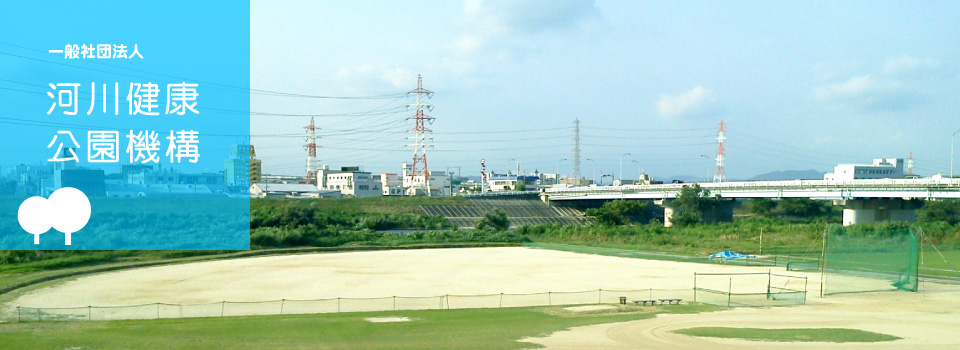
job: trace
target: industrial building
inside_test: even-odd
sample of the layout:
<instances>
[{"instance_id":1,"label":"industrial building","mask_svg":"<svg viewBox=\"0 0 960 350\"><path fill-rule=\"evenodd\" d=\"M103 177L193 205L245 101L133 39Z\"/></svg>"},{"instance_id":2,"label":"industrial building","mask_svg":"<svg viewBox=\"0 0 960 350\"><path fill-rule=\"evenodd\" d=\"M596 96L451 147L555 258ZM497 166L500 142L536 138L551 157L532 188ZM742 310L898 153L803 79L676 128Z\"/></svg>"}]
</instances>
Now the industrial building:
<instances>
[{"instance_id":1,"label":"industrial building","mask_svg":"<svg viewBox=\"0 0 960 350\"><path fill-rule=\"evenodd\" d=\"M381 183L379 179L375 179L370 172L360 171L360 167L341 167L341 171L330 171L328 165L324 165L317 173L317 186L319 189L340 191L341 194L346 197L377 197L382 196Z\"/></svg>"},{"instance_id":2,"label":"industrial building","mask_svg":"<svg viewBox=\"0 0 960 350\"><path fill-rule=\"evenodd\" d=\"M410 196L424 195L435 196L450 196L452 192L452 175L442 171L429 171L429 177L424 175L412 175L412 169L407 163L403 163L402 181L402 185L404 189L404 194Z\"/></svg>"},{"instance_id":3,"label":"industrial building","mask_svg":"<svg viewBox=\"0 0 960 350\"><path fill-rule=\"evenodd\" d=\"M381 184L382 194L384 196L402 196L404 192L400 178L397 173L380 173L377 177Z\"/></svg>"},{"instance_id":4,"label":"industrial building","mask_svg":"<svg viewBox=\"0 0 960 350\"><path fill-rule=\"evenodd\" d=\"M494 174L488 177L487 185L490 191L504 191L517 190L522 184L524 189L529 189L533 190L537 188L538 183L540 179L538 176L520 175L500 175Z\"/></svg>"},{"instance_id":5,"label":"industrial building","mask_svg":"<svg viewBox=\"0 0 960 350\"><path fill-rule=\"evenodd\" d=\"M868 179L904 178L904 159L898 158L879 158L873 160L873 164L839 164L834 167L834 171L824 175L824 180L843 180Z\"/></svg>"}]
</instances>

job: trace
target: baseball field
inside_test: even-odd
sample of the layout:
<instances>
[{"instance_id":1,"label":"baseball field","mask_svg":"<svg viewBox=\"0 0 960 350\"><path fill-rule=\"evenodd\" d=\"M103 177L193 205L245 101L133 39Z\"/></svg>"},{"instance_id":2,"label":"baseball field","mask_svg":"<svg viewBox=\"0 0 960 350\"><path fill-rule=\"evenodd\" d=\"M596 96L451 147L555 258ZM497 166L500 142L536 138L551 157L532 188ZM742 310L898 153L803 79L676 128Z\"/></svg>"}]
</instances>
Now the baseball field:
<instances>
[{"instance_id":1,"label":"baseball field","mask_svg":"<svg viewBox=\"0 0 960 350\"><path fill-rule=\"evenodd\" d=\"M327 253L245 258L124 270L79 277L51 286L30 290L1 306L6 324L0 324L0 348L26 344L49 349L172 348L259 348L272 341L279 348L473 348L628 349L685 348L737 349L761 346L775 340L778 347L859 348L953 348L960 343L960 287L923 281L920 293L896 292L844 294L819 298L820 273L784 272L782 267L754 267L650 260L517 247ZM698 287L747 293L770 286L770 275L791 276L782 283L807 290L805 301L796 306L731 308L694 303L694 274L700 274ZM141 320L95 321L113 314L80 309L78 322L16 322L18 308L47 308L48 318L57 308L125 306L129 305L157 305L132 314ZM683 299L680 305L639 306L630 300L670 298ZM212 311L189 318L181 310L199 304ZM337 300L338 307L310 309L307 301ZM712 334L689 331L706 327L726 327ZM831 329L841 333L825 340L807 334L833 334ZM182 313L174 315L167 305L178 305ZM789 336L763 330L796 331ZM628 298L628 305L617 304L621 296ZM748 328L756 329L749 335L737 336ZM884 283L864 277L862 283Z\"/></svg>"}]
</instances>

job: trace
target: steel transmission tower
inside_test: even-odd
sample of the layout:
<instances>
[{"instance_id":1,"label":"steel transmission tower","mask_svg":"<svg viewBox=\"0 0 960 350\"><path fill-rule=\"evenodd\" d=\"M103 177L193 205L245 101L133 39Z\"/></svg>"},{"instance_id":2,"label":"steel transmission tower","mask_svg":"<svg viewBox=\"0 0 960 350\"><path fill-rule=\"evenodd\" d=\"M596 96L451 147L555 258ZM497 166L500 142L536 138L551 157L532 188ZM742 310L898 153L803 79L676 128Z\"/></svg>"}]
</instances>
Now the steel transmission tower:
<instances>
[{"instance_id":1,"label":"steel transmission tower","mask_svg":"<svg viewBox=\"0 0 960 350\"><path fill-rule=\"evenodd\" d=\"M425 101L433 96L434 92L423 88L422 83L422 77L418 74L417 83L417 89L409 91L407 95L416 94L416 102L407 106L416 108L415 114L407 119L411 119L415 120L415 127L409 130L415 134L409 138L414 140L413 144L408 145L414 147L414 152L410 182L412 190L415 194L417 188L426 188L427 195L430 195L429 176L430 176L427 159L426 148L432 147L432 138L427 135L433 131L425 126L426 122L432 124L435 118L424 114L424 109L432 111L433 106ZM418 176L422 176L423 182L418 181Z\"/></svg>"},{"instance_id":2,"label":"steel transmission tower","mask_svg":"<svg viewBox=\"0 0 960 350\"><path fill-rule=\"evenodd\" d=\"M579 119L575 119L573 123L573 147L571 159L572 173L573 178L575 178L577 182L576 185L580 185L581 174L580 169L580 163L581 158L580 153L580 123Z\"/></svg>"},{"instance_id":3,"label":"steel transmission tower","mask_svg":"<svg viewBox=\"0 0 960 350\"><path fill-rule=\"evenodd\" d=\"M307 143L303 145L307 152L306 165L306 183L317 185L317 181L316 177L318 168L317 151L317 143L316 128L313 117L311 118L310 124L304 127L306 133L304 137Z\"/></svg>"},{"instance_id":4,"label":"steel transmission tower","mask_svg":"<svg viewBox=\"0 0 960 350\"><path fill-rule=\"evenodd\" d=\"M716 169L713 180L715 182L723 182L725 175L725 167L724 163L725 159L725 152L724 148L725 136L725 124L723 120L719 124L719 128L717 140L718 140L718 150L716 160Z\"/></svg>"}]
</instances>

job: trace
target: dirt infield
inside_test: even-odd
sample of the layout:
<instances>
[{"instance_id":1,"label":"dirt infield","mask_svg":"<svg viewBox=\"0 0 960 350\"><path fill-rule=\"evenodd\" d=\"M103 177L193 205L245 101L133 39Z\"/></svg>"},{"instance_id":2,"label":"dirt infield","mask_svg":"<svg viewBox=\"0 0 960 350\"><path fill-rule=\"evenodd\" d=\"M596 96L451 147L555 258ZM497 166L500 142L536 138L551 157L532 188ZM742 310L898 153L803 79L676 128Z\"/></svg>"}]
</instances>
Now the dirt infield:
<instances>
[{"instance_id":1,"label":"dirt infield","mask_svg":"<svg viewBox=\"0 0 960 350\"><path fill-rule=\"evenodd\" d=\"M611 324L592 325L559 332L540 338L528 338L523 341L544 345L548 349L679 349L737 350L751 348L802 349L814 348L821 349L957 349L960 345L960 287L926 283L922 287L925 291L920 293L892 292L853 294L823 298L813 298L807 306L768 308L740 308L704 314L663 314L653 319ZM895 341L875 343L806 343L766 342L687 336L672 331L697 327L811 328L850 328L887 334L903 338Z\"/></svg>"},{"instance_id":2,"label":"dirt infield","mask_svg":"<svg viewBox=\"0 0 960 350\"><path fill-rule=\"evenodd\" d=\"M687 290L692 289L694 272L767 272L768 268L696 264L613 257L517 247L499 248L430 249L411 251L384 251L312 254L247 258L134 269L81 277L53 287L32 291L9 303L8 307L17 306L44 307L109 306L154 303L208 303L224 301L251 301L334 298L340 297L365 298L392 296L420 296L555 292L622 289L629 290L645 288Z\"/></svg>"},{"instance_id":3,"label":"dirt infield","mask_svg":"<svg viewBox=\"0 0 960 350\"><path fill-rule=\"evenodd\" d=\"M110 306L156 303L182 304L330 298L372 298L390 296L449 296L446 301L452 304L459 301L452 296L481 294L653 289L691 292L695 273L785 272L780 268L751 267L657 261L515 247L330 253L259 257L142 268L81 277L55 286L31 291L4 306L6 313L16 306L41 307ZM807 277L810 291L806 307L748 308L693 315L663 315L654 319L574 328L544 337L523 340L555 349L632 349L683 348L737 349L768 346L834 348L848 347L852 344L808 343L764 343L726 339L701 338L676 334L672 330L706 326L788 328L834 327L859 329L893 335L904 339L891 342L861 345L868 348L890 349L908 346L915 348L955 348L960 342L960 288L926 283L921 286L925 293L894 292L844 295L818 298L819 273L786 272L791 275ZM703 287L720 289L731 284L728 276L709 277L699 280ZM753 284L766 288L767 275L744 277L764 280ZM646 299L644 291L636 298ZM624 294L613 293L611 299ZM744 287L735 284L734 291ZM562 292L552 298L563 298Z\"/></svg>"}]
</instances>

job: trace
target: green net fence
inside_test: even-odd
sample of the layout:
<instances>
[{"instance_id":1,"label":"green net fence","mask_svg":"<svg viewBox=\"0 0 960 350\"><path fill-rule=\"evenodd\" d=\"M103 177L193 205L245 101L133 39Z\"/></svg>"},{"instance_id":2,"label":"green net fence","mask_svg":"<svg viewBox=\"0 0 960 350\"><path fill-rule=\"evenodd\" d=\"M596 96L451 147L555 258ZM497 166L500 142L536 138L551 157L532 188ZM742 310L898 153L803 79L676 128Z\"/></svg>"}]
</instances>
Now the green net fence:
<instances>
[{"instance_id":1,"label":"green net fence","mask_svg":"<svg viewBox=\"0 0 960 350\"><path fill-rule=\"evenodd\" d=\"M821 263L823 295L846 293L854 293L891 290L917 291L918 287L919 247L918 235L912 229L870 230L863 228L834 226L829 228L824 237L824 249Z\"/></svg>"}]
</instances>

